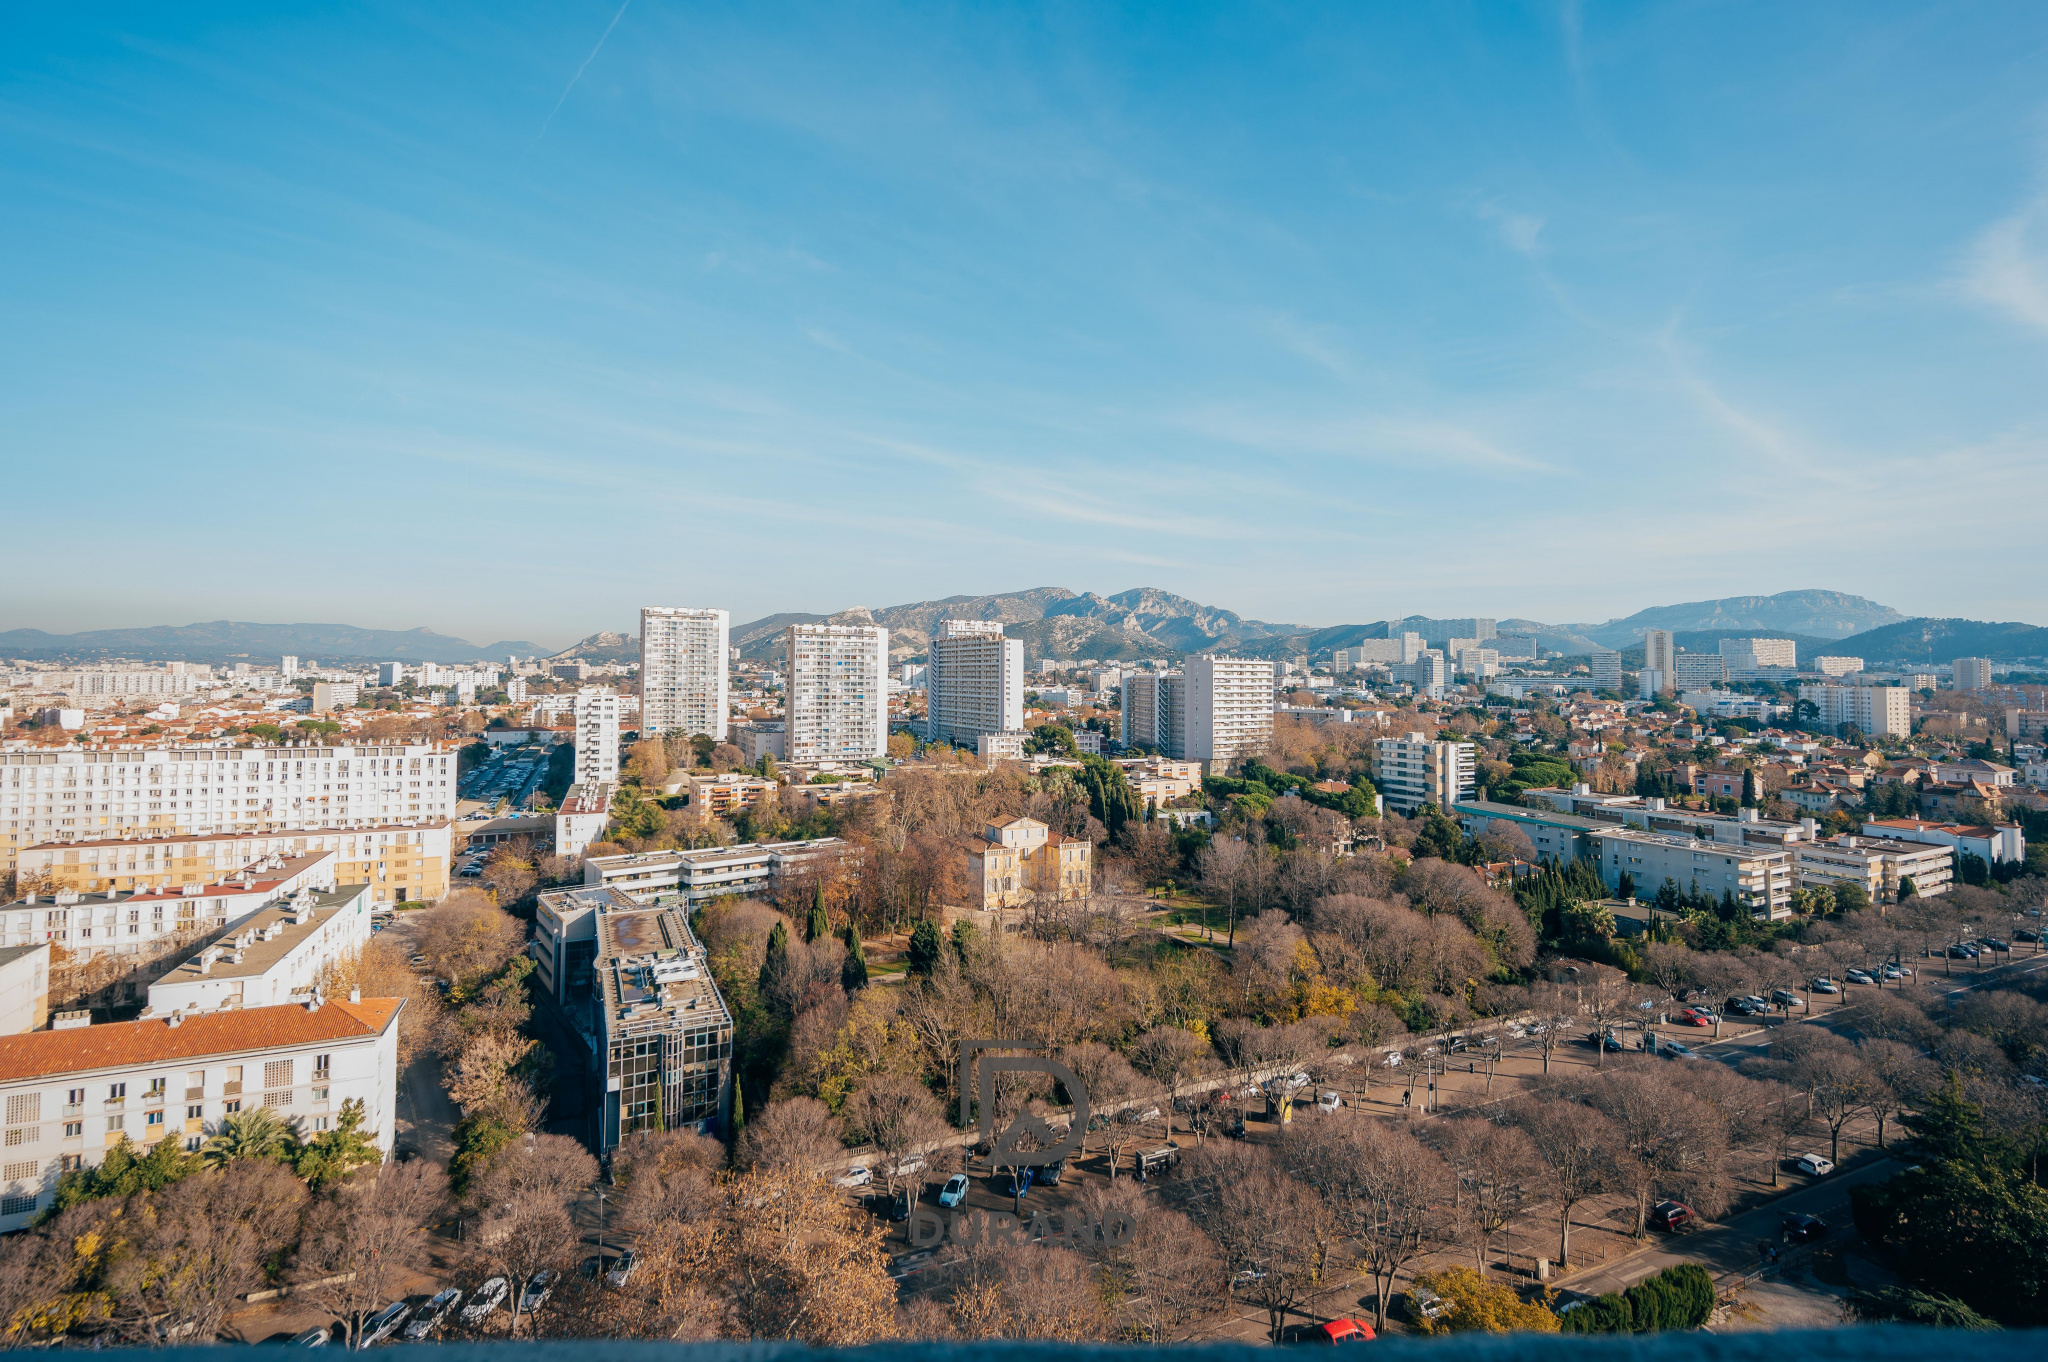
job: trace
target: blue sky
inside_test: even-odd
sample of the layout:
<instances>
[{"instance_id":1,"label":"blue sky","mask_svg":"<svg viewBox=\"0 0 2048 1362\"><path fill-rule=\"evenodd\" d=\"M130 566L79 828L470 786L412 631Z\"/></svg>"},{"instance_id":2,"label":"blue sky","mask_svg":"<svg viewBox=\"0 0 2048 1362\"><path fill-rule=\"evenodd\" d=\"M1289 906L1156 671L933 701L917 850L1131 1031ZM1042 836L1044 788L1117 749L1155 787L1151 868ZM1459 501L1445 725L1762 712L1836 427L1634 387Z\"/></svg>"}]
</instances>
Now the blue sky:
<instances>
[{"instance_id":1,"label":"blue sky","mask_svg":"<svg viewBox=\"0 0 2048 1362\"><path fill-rule=\"evenodd\" d=\"M1862 593L1908 612L2045 621L2041 519L2048 502L2048 6L2019 4L1576 3L1197 7L676 4L207 5L17 7L0 58L0 428L17 548L0 627L80 628L210 619L321 620L553 642L632 622L640 603L725 605L739 618L1054 584L1106 593L1149 584L1256 617L1323 624L1418 612L1596 620L1671 601L1814 586Z\"/></svg>"}]
</instances>

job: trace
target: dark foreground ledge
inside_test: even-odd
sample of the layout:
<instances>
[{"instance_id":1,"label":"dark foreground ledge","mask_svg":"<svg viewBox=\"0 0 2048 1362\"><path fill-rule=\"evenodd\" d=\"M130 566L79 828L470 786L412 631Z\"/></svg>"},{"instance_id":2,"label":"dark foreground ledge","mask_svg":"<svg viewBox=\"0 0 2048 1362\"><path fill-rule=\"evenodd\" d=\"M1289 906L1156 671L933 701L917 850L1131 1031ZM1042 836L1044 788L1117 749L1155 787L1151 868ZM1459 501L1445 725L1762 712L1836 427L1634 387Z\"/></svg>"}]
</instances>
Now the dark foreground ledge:
<instances>
[{"instance_id":1,"label":"dark foreground ledge","mask_svg":"<svg viewBox=\"0 0 2048 1362\"><path fill-rule=\"evenodd\" d=\"M2048 1330L1967 1331L1890 1325L1816 1330L1752 1331L1723 1334L1676 1332L1635 1336L1539 1335L1458 1335L1440 1339L1403 1338L1352 1345L1347 1350L1363 1358L1383 1349L1440 1362L1581 1362L1590 1356L1614 1362L1946 1362L1966 1353L1971 1362L2038 1362L2048 1355ZM978 1362L992 1357L1014 1362L1128 1362L1168 1354L1195 1362L1232 1362L1273 1356L1274 1350L1263 1345L1228 1343L1159 1348L1034 1342L886 1343L856 1349L830 1350L783 1343L720 1343L678 1344L592 1339L510 1343L456 1343L399 1349L423 1362L726 1362L770 1362L775 1359L816 1359L834 1352L855 1362ZM108 1362L249 1362L247 1346L212 1345L203 1347L105 1351ZM1330 1350L1307 1343L1285 1351L1315 1353Z\"/></svg>"}]
</instances>

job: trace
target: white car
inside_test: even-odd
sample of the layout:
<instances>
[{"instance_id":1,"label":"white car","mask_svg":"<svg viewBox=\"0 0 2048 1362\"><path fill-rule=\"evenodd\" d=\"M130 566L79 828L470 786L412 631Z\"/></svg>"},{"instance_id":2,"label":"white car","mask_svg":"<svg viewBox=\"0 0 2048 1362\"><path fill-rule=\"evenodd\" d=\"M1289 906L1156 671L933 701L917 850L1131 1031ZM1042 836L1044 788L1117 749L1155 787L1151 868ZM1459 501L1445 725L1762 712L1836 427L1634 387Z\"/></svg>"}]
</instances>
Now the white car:
<instances>
[{"instance_id":1,"label":"white car","mask_svg":"<svg viewBox=\"0 0 2048 1362\"><path fill-rule=\"evenodd\" d=\"M462 1321L472 1327L479 1325L501 1306L509 1293L509 1286L505 1277L494 1276L483 1283L472 1296L471 1303L462 1309Z\"/></svg>"},{"instance_id":2,"label":"white car","mask_svg":"<svg viewBox=\"0 0 2048 1362\"><path fill-rule=\"evenodd\" d=\"M533 1274L521 1292L517 1304L519 1314L530 1314L541 1308L551 1296L558 1274L552 1269L542 1269Z\"/></svg>"},{"instance_id":3,"label":"white car","mask_svg":"<svg viewBox=\"0 0 2048 1362\"><path fill-rule=\"evenodd\" d=\"M1848 982L1860 984L1871 985L1876 983L1876 979L1870 972L1860 969L1851 969L1846 972L1845 977Z\"/></svg>"},{"instance_id":4,"label":"white car","mask_svg":"<svg viewBox=\"0 0 2048 1362\"><path fill-rule=\"evenodd\" d=\"M1834 1171L1836 1166L1831 1159L1812 1153L1799 1157L1795 1165L1798 1171L1814 1176L1823 1176Z\"/></svg>"},{"instance_id":5,"label":"white car","mask_svg":"<svg viewBox=\"0 0 2048 1362\"><path fill-rule=\"evenodd\" d=\"M435 1330L462 1299L463 1293L459 1288L447 1288L431 1297L418 1311L402 1332L402 1337L409 1341L419 1341L425 1339Z\"/></svg>"},{"instance_id":6,"label":"white car","mask_svg":"<svg viewBox=\"0 0 2048 1362\"><path fill-rule=\"evenodd\" d=\"M1403 1062L1402 1052L1398 1050L1387 1050L1384 1061L1386 1067L1400 1067Z\"/></svg>"},{"instance_id":7,"label":"white car","mask_svg":"<svg viewBox=\"0 0 2048 1362\"><path fill-rule=\"evenodd\" d=\"M1324 1091L1319 1096L1315 1104L1318 1109L1327 1112L1338 1110L1343 1106L1343 1100L1339 1093L1332 1091Z\"/></svg>"},{"instance_id":8,"label":"white car","mask_svg":"<svg viewBox=\"0 0 2048 1362\"><path fill-rule=\"evenodd\" d=\"M922 1155L912 1155L898 1163L894 1170L895 1176L909 1176L922 1172L927 1166L927 1160Z\"/></svg>"},{"instance_id":9,"label":"white car","mask_svg":"<svg viewBox=\"0 0 2048 1362\"><path fill-rule=\"evenodd\" d=\"M356 1344L356 1350L366 1350L375 1344L381 1342L400 1326L412 1308L402 1300L386 1306L364 1322Z\"/></svg>"},{"instance_id":10,"label":"white car","mask_svg":"<svg viewBox=\"0 0 2048 1362\"><path fill-rule=\"evenodd\" d=\"M863 1165L857 1165L852 1167L843 1175L835 1180L834 1185L839 1188L854 1189L866 1187L871 1183L873 1176L871 1169Z\"/></svg>"},{"instance_id":11,"label":"white car","mask_svg":"<svg viewBox=\"0 0 2048 1362\"><path fill-rule=\"evenodd\" d=\"M1897 964L1888 964L1884 970L1884 977L1889 981L1914 977L1914 971L1909 967Z\"/></svg>"}]
</instances>

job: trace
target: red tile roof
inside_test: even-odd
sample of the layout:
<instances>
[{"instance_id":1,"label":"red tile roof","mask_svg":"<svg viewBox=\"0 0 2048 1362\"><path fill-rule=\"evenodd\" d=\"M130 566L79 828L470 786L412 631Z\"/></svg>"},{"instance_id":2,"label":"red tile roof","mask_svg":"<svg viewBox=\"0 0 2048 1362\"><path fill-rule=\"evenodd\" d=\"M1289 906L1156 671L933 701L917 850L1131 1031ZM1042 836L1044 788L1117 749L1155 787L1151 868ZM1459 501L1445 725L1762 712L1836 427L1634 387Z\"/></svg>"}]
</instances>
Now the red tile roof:
<instances>
[{"instance_id":1,"label":"red tile roof","mask_svg":"<svg viewBox=\"0 0 2048 1362\"><path fill-rule=\"evenodd\" d=\"M160 1018L0 1037L0 1084L70 1073L174 1063L215 1055L350 1040L381 1034L394 1022L405 1002L400 998L370 998L358 1003L331 1000L312 1012L302 1004L284 1004L188 1016L177 1027Z\"/></svg>"}]
</instances>

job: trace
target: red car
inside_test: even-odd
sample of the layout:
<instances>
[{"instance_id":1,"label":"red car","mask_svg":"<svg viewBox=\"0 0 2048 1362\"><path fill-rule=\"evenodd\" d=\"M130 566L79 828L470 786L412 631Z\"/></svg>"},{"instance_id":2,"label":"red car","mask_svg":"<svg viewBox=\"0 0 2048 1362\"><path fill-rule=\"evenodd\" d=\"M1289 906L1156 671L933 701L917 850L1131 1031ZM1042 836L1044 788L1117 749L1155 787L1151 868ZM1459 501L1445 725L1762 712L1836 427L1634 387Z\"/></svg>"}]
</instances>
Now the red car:
<instances>
[{"instance_id":1,"label":"red car","mask_svg":"<svg viewBox=\"0 0 2048 1362\"><path fill-rule=\"evenodd\" d=\"M1337 1319L1320 1326L1323 1341L1333 1345L1376 1340L1376 1334L1370 1325L1356 1319Z\"/></svg>"},{"instance_id":2,"label":"red car","mask_svg":"<svg viewBox=\"0 0 2048 1362\"><path fill-rule=\"evenodd\" d=\"M1678 1014L1674 1019L1674 1023L1704 1028L1713 1026L1712 1016L1697 1009L1686 1009Z\"/></svg>"}]
</instances>

